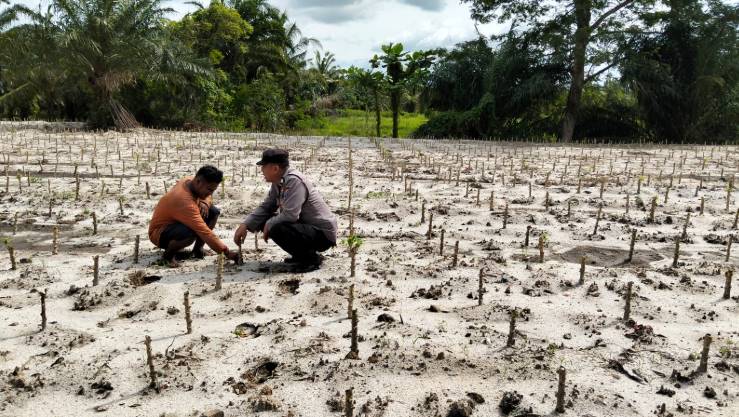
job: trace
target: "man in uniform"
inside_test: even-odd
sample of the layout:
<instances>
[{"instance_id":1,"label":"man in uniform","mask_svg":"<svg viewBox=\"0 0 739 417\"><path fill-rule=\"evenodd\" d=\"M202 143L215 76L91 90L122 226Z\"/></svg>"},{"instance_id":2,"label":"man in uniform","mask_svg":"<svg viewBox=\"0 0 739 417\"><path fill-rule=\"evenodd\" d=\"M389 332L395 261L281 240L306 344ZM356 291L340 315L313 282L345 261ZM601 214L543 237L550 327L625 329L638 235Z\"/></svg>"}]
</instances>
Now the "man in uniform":
<instances>
[{"instance_id":1,"label":"man in uniform","mask_svg":"<svg viewBox=\"0 0 739 417\"><path fill-rule=\"evenodd\" d=\"M262 159L256 163L261 166L265 181L272 184L266 199L247 217L234 234L234 243L241 244L249 231L254 232L262 231L265 242L270 239L292 256L284 261L295 265L297 271L306 272L318 269L322 261L320 253L336 245L337 222L335 217L319 192L309 180L300 172L289 166L289 151L278 149L268 149L263 152Z\"/></svg>"}]
</instances>

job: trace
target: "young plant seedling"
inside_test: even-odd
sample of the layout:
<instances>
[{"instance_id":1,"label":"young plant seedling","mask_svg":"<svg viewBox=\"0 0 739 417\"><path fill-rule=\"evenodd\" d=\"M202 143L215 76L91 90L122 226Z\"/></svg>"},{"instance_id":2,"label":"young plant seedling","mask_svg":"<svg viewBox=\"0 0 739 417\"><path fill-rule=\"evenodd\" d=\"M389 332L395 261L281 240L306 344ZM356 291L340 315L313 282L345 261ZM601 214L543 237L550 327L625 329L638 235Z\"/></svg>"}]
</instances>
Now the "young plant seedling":
<instances>
[{"instance_id":1,"label":"young plant seedling","mask_svg":"<svg viewBox=\"0 0 739 417\"><path fill-rule=\"evenodd\" d=\"M363 243L363 239L356 235L350 235L342 242L347 245L350 258L350 277L354 277L356 272L356 255L359 249Z\"/></svg>"}]
</instances>

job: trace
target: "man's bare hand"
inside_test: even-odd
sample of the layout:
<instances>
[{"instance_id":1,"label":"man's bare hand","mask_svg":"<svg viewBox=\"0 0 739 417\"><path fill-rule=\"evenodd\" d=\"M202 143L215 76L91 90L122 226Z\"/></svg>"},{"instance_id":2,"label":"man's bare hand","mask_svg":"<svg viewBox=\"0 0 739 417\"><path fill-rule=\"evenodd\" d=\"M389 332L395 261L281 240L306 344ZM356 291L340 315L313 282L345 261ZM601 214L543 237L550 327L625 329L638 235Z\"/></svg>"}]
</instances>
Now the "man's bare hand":
<instances>
[{"instance_id":1,"label":"man's bare hand","mask_svg":"<svg viewBox=\"0 0 739 417\"><path fill-rule=\"evenodd\" d=\"M245 224L241 224L237 229L234 234L234 242L238 245L242 245L247 235L247 228Z\"/></svg>"},{"instance_id":2,"label":"man's bare hand","mask_svg":"<svg viewBox=\"0 0 739 417\"><path fill-rule=\"evenodd\" d=\"M268 242L269 236L269 232L268 227L265 223L263 230L263 238L265 242Z\"/></svg>"},{"instance_id":3,"label":"man's bare hand","mask_svg":"<svg viewBox=\"0 0 739 417\"><path fill-rule=\"evenodd\" d=\"M200 203L199 205L199 209L201 216L203 219L207 219L209 212L209 208L207 204Z\"/></svg>"},{"instance_id":4,"label":"man's bare hand","mask_svg":"<svg viewBox=\"0 0 739 417\"><path fill-rule=\"evenodd\" d=\"M227 250L227 252L225 252L225 257L230 260L236 263L238 263L240 258L238 251L235 251Z\"/></svg>"}]
</instances>

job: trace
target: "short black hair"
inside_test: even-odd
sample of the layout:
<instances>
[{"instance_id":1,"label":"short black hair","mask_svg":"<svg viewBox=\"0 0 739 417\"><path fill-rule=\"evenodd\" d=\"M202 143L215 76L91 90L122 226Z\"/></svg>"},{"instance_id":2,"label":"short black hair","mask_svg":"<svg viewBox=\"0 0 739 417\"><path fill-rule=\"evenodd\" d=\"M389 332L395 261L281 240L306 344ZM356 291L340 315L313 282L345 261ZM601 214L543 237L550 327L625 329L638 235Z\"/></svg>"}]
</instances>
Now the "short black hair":
<instances>
[{"instance_id":1,"label":"short black hair","mask_svg":"<svg viewBox=\"0 0 739 417\"><path fill-rule=\"evenodd\" d=\"M200 177L209 183L221 183L223 179L223 172L217 168L211 165L205 165L200 168L196 173L196 177Z\"/></svg>"},{"instance_id":2,"label":"short black hair","mask_svg":"<svg viewBox=\"0 0 739 417\"><path fill-rule=\"evenodd\" d=\"M283 170L288 168L289 166L289 161L285 161L285 162L275 164L277 165Z\"/></svg>"}]
</instances>

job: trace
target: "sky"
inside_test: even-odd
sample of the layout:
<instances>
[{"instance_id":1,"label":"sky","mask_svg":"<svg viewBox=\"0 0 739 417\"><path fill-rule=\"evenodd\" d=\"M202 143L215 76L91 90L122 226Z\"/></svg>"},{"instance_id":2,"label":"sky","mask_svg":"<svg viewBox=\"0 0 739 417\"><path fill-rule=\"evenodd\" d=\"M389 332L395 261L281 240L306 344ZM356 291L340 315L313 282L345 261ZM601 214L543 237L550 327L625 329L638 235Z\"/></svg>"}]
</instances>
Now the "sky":
<instances>
[{"instance_id":1,"label":"sky","mask_svg":"<svg viewBox=\"0 0 739 417\"><path fill-rule=\"evenodd\" d=\"M291 20L295 21L305 36L314 38L322 42L323 50L334 53L339 66L346 67L353 65L367 67L369 58L380 51L381 44L392 42L402 42L407 50L429 49L439 47L451 47L457 43L477 37L475 22L470 18L469 5L456 0L270 0L271 4L286 12ZM170 17L174 19L196 8L183 1L165 1L166 5L177 11ZM508 29L497 23L478 25L477 30L485 36L503 33ZM39 3L48 4L48 0L21 0L16 2L36 7ZM201 0L205 5L210 0Z\"/></svg>"}]
</instances>

